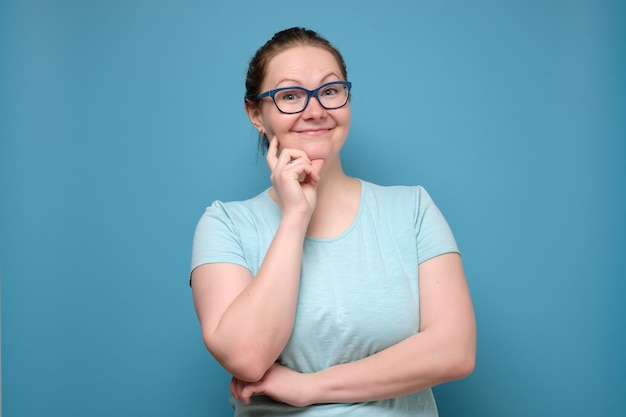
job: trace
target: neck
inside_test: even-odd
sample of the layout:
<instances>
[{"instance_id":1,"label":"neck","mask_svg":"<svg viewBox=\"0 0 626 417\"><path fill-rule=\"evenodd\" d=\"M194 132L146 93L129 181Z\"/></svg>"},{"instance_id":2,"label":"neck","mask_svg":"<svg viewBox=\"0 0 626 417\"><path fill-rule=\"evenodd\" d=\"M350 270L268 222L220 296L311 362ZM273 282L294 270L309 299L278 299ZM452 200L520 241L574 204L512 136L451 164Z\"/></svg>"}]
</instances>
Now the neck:
<instances>
[{"instance_id":1,"label":"neck","mask_svg":"<svg viewBox=\"0 0 626 417\"><path fill-rule=\"evenodd\" d=\"M346 189L349 188L354 181L354 178L347 176L343 170L340 161L337 160L332 162L329 161L325 163L320 173L320 181L317 188L317 204L323 203L325 206L327 202L330 202L340 200L342 196L346 194Z\"/></svg>"},{"instance_id":2,"label":"neck","mask_svg":"<svg viewBox=\"0 0 626 417\"><path fill-rule=\"evenodd\" d=\"M353 222L359 207L360 197L361 192L360 183L357 179L347 176L343 171L339 163L335 166L329 165L324 167L320 173L320 182L317 188L317 201L314 213L311 218L307 232L309 236L325 238L337 236L348 228Z\"/></svg>"}]
</instances>

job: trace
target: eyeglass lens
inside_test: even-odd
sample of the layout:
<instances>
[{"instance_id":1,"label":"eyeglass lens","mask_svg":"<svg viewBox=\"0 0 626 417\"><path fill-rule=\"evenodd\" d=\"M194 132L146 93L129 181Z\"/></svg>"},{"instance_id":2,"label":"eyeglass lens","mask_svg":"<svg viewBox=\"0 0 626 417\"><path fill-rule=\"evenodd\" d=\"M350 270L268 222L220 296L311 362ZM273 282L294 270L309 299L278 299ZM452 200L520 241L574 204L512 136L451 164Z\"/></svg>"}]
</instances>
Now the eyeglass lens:
<instances>
[{"instance_id":1,"label":"eyeglass lens","mask_svg":"<svg viewBox=\"0 0 626 417\"><path fill-rule=\"evenodd\" d=\"M275 93L274 98L276 105L282 112L289 113L296 113L302 111L306 107L308 100L308 94L306 90L298 87L294 87L285 90L281 90ZM317 92L317 97L321 105L327 109L335 109L341 107L346 104L348 97L348 87L343 84L337 83L332 83L325 86Z\"/></svg>"}]
</instances>

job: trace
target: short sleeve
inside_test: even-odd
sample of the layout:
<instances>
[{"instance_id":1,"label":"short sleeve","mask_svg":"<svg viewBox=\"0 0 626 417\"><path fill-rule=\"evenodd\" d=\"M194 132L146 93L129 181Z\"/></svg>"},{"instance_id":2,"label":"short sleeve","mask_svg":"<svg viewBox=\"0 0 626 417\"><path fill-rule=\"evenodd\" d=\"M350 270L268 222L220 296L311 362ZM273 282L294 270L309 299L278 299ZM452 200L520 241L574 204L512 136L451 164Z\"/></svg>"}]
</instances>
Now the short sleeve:
<instances>
[{"instance_id":1,"label":"short sleeve","mask_svg":"<svg viewBox=\"0 0 626 417\"><path fill-rule=\"evenodd\" d=\"M226 207L222 202L217 201L207 208L197 224L194 235L192 248L191 267L191 271L202 264L223 262L228 263L233 263L248 267L244 254L239 233Z\"/></svg>"},{"instance_id":2,"label":"short sleeve","mask_svg":"<svg viewBox=\"0 0 626 417\"><path fill-rule=\"evenodd\" d=\"M417 209L414 228L415 228L418 259L418 264L439 255L453 252L460 253L452 232L445 218L430 196L424 188L418 186L416 189L416 205Z\"/></svg>"}]
</instances>

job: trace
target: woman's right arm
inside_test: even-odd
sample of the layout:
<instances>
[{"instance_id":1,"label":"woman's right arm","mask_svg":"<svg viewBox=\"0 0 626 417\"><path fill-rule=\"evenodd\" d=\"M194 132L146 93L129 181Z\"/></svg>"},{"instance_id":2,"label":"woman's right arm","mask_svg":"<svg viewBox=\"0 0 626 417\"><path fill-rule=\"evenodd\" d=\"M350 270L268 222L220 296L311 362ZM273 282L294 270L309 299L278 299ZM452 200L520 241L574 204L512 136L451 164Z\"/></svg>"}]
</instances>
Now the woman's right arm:
<instances>
[{"instance_id":1,"label":"woman's right arm","mask_svg":"<svg viewBox=\"0 0 626 417\"><path fill-rule=\"evenodd\" d=\"M306 155L296 154L283 151L280 157L275 156L275 139L268 152L268 163L272 171L272 181L279 194L283 216L258 272L254 279L249 270L242 266L228 263L216 263L200 265L192 273L192 291L194 304L200 323L204 342L210 352L223 367L238 379L249 382L258 381L277 359L290 337L295 317L299 286L303 244L309 220L315 205L315 188L319 179ZM310 178L303 184L297 180L303 173ZM290 165L291 160L298 161L295 165Z\"/></svg>"},{"instance_id":2,"label":"woman's right arm","mask_svg":"<svg viewBox=\"0 0 626 417\"><path fill-rule=\"evenodd\" d=\"M195 269L192 274L192 291L195 307L200 323L204 342L210 352L222 366L234 376L245 381L258 381L269 367L274 363L290 337L293 326L297 299L304 232L298 233L297 229L302 229L302 221L295 219L283 219L271 244L259 271L254 280L249 270L240 265L225 263L204 264Z\"/></svg>"}]
</instances>

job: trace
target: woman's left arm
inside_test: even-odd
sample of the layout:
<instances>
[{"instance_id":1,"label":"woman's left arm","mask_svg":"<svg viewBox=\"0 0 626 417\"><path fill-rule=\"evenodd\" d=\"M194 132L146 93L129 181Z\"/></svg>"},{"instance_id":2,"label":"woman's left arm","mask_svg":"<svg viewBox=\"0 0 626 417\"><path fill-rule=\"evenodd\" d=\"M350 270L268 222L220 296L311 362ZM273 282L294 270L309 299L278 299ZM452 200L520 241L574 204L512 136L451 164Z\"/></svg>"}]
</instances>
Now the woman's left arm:
<instances>
[{"instance_id":1,"label":"woman's left arm","mask_svg":"<svg viewBox=\"0 0 626 417\"><path fill-rule=\"evenodd\" d=\"M271 368L262 380L253 384L237 386L236 381L233 386L234 396L247 402L252 395L268 395L276 400L299 406L318 403L336 403L372 401L402 396L469 375L474 370L476 347L476 329L473 308L460 256L454 252L432 258L419 264L420 332L373 355L354 362L337 365L313 374L300 374L279 366Z\"/></svg>"}]
</instances>

